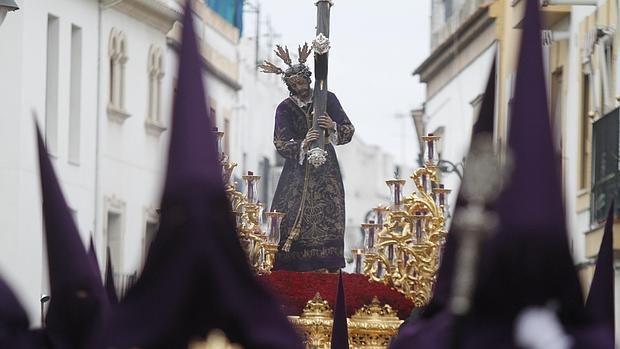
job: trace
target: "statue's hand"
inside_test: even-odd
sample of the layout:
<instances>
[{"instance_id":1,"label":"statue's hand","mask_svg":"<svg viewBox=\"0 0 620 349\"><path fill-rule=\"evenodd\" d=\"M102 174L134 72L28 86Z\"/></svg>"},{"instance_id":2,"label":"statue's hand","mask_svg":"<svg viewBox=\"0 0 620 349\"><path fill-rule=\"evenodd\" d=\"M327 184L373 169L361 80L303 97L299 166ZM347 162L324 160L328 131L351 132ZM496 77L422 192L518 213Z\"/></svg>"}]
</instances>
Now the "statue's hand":
<instances>
[{"instance_id":1,"label":"statue's hand","mask_svg":"<svg viewBox=\"0 0 620 349\"><path fill-rule=\"evenodd\" d=\"M312 142L318 140L320 135L319 132L319 131L312 129L310 130L309 130L303 142L306 147Z\"/></svg>"},{"instance_id":2,"label":"statue's hand","mask_svg":"<svg viewBox=\"0 0 620 349\"><path fill-rule=\"evenodd\" d=\"M328 114L318 117L318 125L322 128L330 130L332 130L336 129L336 123L332 120L330 116Z\"/></svg>"}]
</instances>

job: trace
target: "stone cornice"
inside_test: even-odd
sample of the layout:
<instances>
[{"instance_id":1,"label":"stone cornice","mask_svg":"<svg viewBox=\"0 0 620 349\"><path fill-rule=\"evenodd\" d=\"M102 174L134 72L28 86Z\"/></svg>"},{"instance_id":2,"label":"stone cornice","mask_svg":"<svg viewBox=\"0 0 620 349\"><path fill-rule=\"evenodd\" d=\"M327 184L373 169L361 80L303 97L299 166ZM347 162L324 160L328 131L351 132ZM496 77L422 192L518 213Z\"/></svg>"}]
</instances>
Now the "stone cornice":
<instances>
[{"instance_id":1,"label":"stone cornice","mask_svg":"<svg viewBox=\"0 0 620 349\"><path fill-rule=\"evenodd\" d=\"M104 10L112 8L131 16L141 21L149 24L166 33L170 30L175 22L181 18L183 9L178 0L101 0L101 6ZM203 23L217 32L228 41L236 45L239 41L240 34L239 29L235 27L206 5L203 0L193 0L192 6L195 14L201 19Z\"/></svg>"},{"instance_id":2,"label":"stone cornice","mask_svg":"<svg viewBox=\"0 0 620 349\"><path fill-rule=\"evenodd\" d=\"M182 10L176 1L172 0L102 0L101 5L102 9L113 9L126 14L152 26L165 33L171 29L175 21L181 18Z\"/></svg>"},{"instance_id":3,"label":"stone cornice","mask_svg":"<svg viewBox=\"0 0 620 349\"><path fill-rule=\"evenodd\" d=\"M488 7L480 7L463 23L459 27L459 28L434 50L427 59L414 70L413 75L419 75L422 82L427 82L432 79L437 73L452 61L454 57L478 37L478 35L494 22L494 19L488 15Z\"/></svg>"},{"instance_id":4,"label":"stone cornice","mask_svg":"<svg viewBox=\"0 0 620 349\"><path fill-rule=\"evenodd\" d=\"M227 58L216 50L215 48L202 41L201 40L199 47L206 69L217 78L235 90L240 90L241 86L238 81L239 79L238 63ZM182 25L178 22L167 35L167 43L177 50L180 46Z\"/></svg>"}]
</instances>

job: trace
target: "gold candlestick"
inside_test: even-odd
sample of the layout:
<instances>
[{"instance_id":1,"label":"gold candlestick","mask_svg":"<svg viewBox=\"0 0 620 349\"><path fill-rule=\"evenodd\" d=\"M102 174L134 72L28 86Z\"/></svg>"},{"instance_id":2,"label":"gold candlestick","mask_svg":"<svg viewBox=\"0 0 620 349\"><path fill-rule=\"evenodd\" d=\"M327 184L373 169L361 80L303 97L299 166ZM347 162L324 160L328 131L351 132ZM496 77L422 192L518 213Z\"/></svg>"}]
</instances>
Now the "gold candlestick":
<instances>
[{"instance_id":1,"label":"gold candlestick","mask_svg":"<svg viewBox=\"0 0 620 349\"><path fill-rule=\"evenodd\" d=\"M390 285L410 299L418 307L426 304L430 299L439 264L439 258L445 235L445 223L447 215L447 196L450 191L439 184L436 151L437 136L430 135L424 138L427 150L425 166L414 171L411 176L415 189L411 195L405 196L402 191L406 181L402 179L394 179L386 181L391 193L390 209L386 209L382 206L373 209L376 217L381 217L382 221L374 235L373 244L367 243L363 252L364 273L372 280ZM376 227L376 223L370 222L361 226L369 233L370 227Z\"/></svg>"}]
</instances>

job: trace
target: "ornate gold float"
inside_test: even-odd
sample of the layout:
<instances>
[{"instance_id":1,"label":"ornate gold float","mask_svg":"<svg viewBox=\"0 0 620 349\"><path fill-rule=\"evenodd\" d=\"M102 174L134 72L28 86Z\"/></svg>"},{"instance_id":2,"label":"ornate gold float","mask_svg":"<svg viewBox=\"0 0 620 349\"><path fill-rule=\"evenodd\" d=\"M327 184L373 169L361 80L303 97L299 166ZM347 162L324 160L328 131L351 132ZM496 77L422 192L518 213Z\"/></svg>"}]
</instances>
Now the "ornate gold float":
<instances>
[{"instance_id":1,"label":"ornate gold float","mask_svg":"<svg viewBox=\"0 0 620 349\"><path fill-rule=\"evenodd\" d=\"M237 164L230 161L228 155L222 150L222 141L225 133L215 129L214 131L217 141L219 161L222 168L222 174L226 192L232 206L232 210L235 215L238 234L242 245L248 257L248 261L258 275L270 273L273 267L280 238L280 224L284 214L280 212L269 212L263 213L264 207L258 200L257 186L261 177L254 174L250 171L242 177L245 183L245 193L236 191L236 183L231 182L232 173ZM266 218L266 225L263 220L263 214Z\"/></svg>"},{"instance_id":2,"label":"ornate gold float","mask_svg":"<svg viewBox=\"0 0 620 349\"><path fill-rule=\"evenodd\" d=\"M351 349L373 349L386 348L390 340L397 332L402 320L398 319L394 310L387 304L382 306L376 296L371 303L364 306L348 319L349 343ZM329 349L331 345L331 336L333 320L333 312L327 301L323 300L318 292L314 298L308 301L300 316L289 316L290 320L300 331L304 338L307 348Z\"/></svg>"},{"instance_id":3,"label":"ornate gold float","mask_svg":"<svg viewBox=\"0 0 620 349\"><path fill-rule=\"evenodd\" d=\"M425 305L430 299L439 264L440 256L446 232L445 225L448 212L447 197L450 191L439 183L438 170L438 159L435 154L436 143L439 138L430 134L423 138L426 145L425 166L414 171L411 176L415 189L411 195L403 196L403 190L406 180L397 178L386 181L391 191L391 207L378 206L374 210L376 219L362 225L365 233L364 248L353 250L356 260L356 272L365 274L372 280L390 285L410 299L418 307Z\"/></svg>"}]
</instances>

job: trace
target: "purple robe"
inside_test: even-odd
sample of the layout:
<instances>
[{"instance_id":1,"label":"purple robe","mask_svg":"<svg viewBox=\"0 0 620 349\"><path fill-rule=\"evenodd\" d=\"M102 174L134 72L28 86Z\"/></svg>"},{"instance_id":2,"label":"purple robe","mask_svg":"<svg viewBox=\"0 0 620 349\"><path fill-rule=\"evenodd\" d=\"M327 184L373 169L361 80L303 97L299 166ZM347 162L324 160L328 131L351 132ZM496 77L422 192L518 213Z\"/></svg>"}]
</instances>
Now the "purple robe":
<instances>
[{"instance_id":1,"label":"purple robe","mask_svg":"<svg viewBox=\"0 0 620 349\"><path fill-rule=\"evenodd\" d=\"M295 271L310 271L324 268L334 270L344 266L345 195L339 166L333 144L327 143L325 149L328 153L326 163L316 169L305 160L300 165L300 147L312 123L312 104L301 108L291 98L287 98L277 106L275 119L274 144L279 154L285 158L285 164L273 200L271 209L286 213L281 225L281 236L280 247L275 262L275 269ZM337 146L350 142L354 132L354 128L334 94L329 91L327 102L327 113L337 124ZM284 252L282 248L297 222L301 233L292 241L290 252Z\"/></svg>"}]
</instances>

